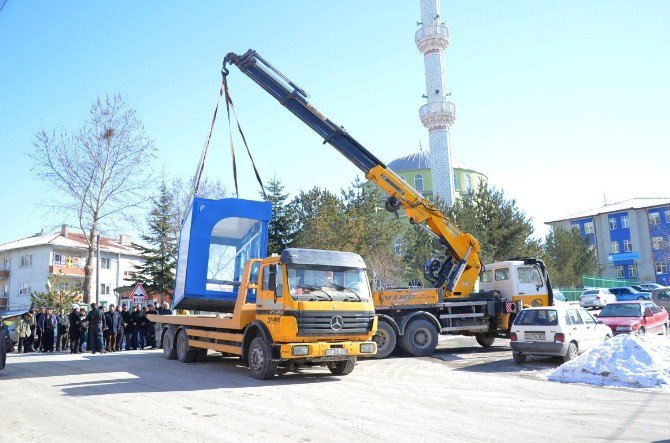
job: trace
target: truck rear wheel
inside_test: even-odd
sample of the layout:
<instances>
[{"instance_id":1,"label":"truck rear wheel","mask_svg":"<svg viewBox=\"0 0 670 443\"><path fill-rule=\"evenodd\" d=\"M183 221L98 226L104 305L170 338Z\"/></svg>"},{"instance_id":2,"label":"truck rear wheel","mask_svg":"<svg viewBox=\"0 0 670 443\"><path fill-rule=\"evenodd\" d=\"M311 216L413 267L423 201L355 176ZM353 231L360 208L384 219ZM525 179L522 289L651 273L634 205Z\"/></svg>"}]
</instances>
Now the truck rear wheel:
<instances>
[{"instance_id":1,"label":"truck rear wheel","mask_svg":"<svg viewBox=\"0 0 670 443\"><path fill-rule=\"evenodd\" d=\"M438 338L437 330L431 322L424 318L412 320L406 328L405 333L401 338L400 342L400 346L407 354L420 357L430 355L436 349Z\"/></svg>"},{"instance_id":2,"label":"truck rear wheel","mask_svg":"<svg viewBox=\"0 0 670 443\"><path fill-rule=\"evenodd\" d=\"M175 332L173 325L168 325L165 329L162 334L162 344L163 352L166 359L172 360L177 358L177 350L174 342Z\"/></svg>"},{"instance_id":3,"label":"truck rear wheel","mask_svg":"<svg viewBox=\"0 0 670 443\"><path fill-rule=\"evenodd\" d=\"M277 368L277 363L271 360L272 358L270 346L263 337L257 336L251 342L248 353L249 369L252 376L257 379L262 380L272 379L276 374Z\"/></svg>"},{"instance_id":4,"label":"truck rear wheel","mask_svg":"<svg viewBox=\"0 0 670 443\"><path fill-rule=\"evenodd\" d=\"M477 343L481 346L485 348L488 348L492 346L495 340L495 338L492 334L486 333L482 333L484 334L476 334L475 338L476 338Z\"/></svg>"},{"instance_id":5,"label":"truck rear wheel","mask_svg":"<svg viewBox=\"0 0 670 443\"><path fill-rule=\"evenodd\" d=\"M395 330L388 322L379 319L377 331L373 337L372 340L377 343L377 353L372 358L384 358L391 354L395 348L397 343L397 336Z\"/></svg>"},{"instance_id":6,"label":"truck rear wheel","mask_svg":"<svg viewBox=\"0 0 670 443\"><path fill-rule=\"evenodd\" d=\"M328 367L331 373L334 375L342 376L347 375L353 371L356 362L356 358L348 358L348 359L341 361L330 363Z\"/></svg>"},{"instance_id":7,"label":"truck rear wheel","mask_svg":"<svg viewBox=\"0 0 670 443\"><path fill-rule=\"evenodd\" d=\"M191 363L195 360L196 356L196 351L193 349L191 349L188 343L188 336L185 330L183 329L178 332L177 338L176 348L177 354L177 358L180 362L185 363Z\"/></svg>"}]
</instances>

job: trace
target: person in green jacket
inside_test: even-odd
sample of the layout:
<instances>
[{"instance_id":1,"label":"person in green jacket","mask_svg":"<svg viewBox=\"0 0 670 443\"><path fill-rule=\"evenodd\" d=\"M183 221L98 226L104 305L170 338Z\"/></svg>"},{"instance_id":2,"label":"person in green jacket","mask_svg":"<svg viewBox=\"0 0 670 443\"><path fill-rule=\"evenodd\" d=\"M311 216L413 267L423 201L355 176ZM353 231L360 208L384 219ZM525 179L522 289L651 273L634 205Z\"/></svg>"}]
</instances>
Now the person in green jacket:
<instances>
[{"instance_id":1,"label":"person in green jacket","mask_svg":"<svg viewBox=\"0 0 670 443\"><path fill-rule=\"evenodd\" d=\"M22 315L19 319L17 328L18 342L17 349L17 353L21 353L22 351L25 353L30 352L30 338L32 334L31 327L31 315L28 313Z\"/></svg>"}]
</instances>

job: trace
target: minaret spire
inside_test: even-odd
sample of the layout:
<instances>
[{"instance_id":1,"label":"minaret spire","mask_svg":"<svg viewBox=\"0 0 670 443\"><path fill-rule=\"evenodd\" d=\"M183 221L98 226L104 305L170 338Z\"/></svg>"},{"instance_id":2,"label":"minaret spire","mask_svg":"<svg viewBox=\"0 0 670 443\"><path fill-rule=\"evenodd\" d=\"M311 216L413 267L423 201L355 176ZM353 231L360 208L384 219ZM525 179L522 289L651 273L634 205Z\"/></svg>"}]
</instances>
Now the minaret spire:
<instances>
[{"instance_id":1,"label":"minaret spire","mask_svg":"<svg viewBox=\"0 0 670 443\"><path fill-rule=\"evenodd\" d=\"M422 123L428 128L433 190L433 194L442 198L451 207L455 200L449 129L455 118L455 104L446 101L445 81L443 55L449 43L449 29L440 22L440 0L420 0L422 27L415 33L415 40L417 47L424 55L426 91L427 103L420 108L419 113Z\"/></svg>"}]
</instances>

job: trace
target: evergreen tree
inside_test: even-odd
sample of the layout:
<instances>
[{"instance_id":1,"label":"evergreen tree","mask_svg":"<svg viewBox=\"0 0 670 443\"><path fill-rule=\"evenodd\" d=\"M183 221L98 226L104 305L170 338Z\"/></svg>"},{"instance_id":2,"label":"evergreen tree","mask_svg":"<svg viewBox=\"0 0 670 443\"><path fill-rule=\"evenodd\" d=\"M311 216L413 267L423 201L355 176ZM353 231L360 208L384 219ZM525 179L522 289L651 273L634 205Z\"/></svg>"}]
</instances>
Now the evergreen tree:
<instances>
[{"instance_id":1,"label":"evergreen tree","mask_svg":"<svg viewBox=\"0 0 670 443\"><path fill-rule=\"evenodd\" d=\"M284 192L285 187L280 180L275 177L269 181L267 188L267 199L273 206L272 219L269 224L268 241L268 254L279 253L292 244L295 233L296 220L295 219L293 207L288 200L289 195Z\"/></svg>"},{"instance_id":2,"label":"evergreen tree","mask_svg":"<svg viewBox=\"0 0 670 443\"><path fill-rule=\"evenodd\" d=\"M162 298L167 292L173 288L177 249L177 239L172 222L173 218L171 196L163 180L158 195L152 200L153 206L147 219L148 227L148 233L141 236L142 240L149 246L140 246L145 262L141 265L135 266L136 271L132 273L131 279L142 283L146 290L151 293L157 293Z\"/></svg>"},{"instance_id":3,"label":"evergreen tree","mask_svg":"<svg viewBox=\"0 0 670 443\"><path fill-rule=\"evenodd\" d=\"M532 238L533 230L532 221L517 207L514 199L506 199L502 190L490 188L485 184L481 184L476 191L470 193L463 199L458 201L450 208L443 208L443 212L464 232L469 233L478 240L480 247L480 255L484 263L506 260L518 257L531 256L537 256L541 250L539 241Z\"/></svg>"},{"instance_id":4,"label":"evergreen tree","mask_svg":"<svg viewBox=\"0 0 670 443\"><path fill-rule=\"evenodd\" d=\"M547 265L553 284L558 287L581 287L583 275L599 275L602 271L598 266L595 251L587 239L583 238L577 228L566 230L558 228L548 233L544 243L544 259Z\"/></svg>"},{"instance_id":5,"label":"evergreen tree","mask_svg":"<svg viewBox=\"0 0 670 443\"><path fill-rule=\"evenodd\" d=\"M68 284L65 280L63 274L59 274L49 276L45 292L33 292L31 295L31 301L33 305L40 307L49 307L55 309L62 308L68 310L72 305L81 301L82 297L81 291L74 289L70 289Z\"/></svg>"}]
</instances>

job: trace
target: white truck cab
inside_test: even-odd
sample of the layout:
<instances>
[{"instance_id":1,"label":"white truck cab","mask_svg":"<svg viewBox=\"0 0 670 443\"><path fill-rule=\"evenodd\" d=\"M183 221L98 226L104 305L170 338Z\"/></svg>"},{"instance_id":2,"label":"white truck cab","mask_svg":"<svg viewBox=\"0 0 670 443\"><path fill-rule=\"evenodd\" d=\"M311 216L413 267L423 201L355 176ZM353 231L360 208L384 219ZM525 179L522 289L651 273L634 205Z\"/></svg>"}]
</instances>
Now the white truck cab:
<instances>
[{"instance_id":1,"label":"white truck cab","mask_svg":"<svg viewBox=\"0 0 670 443\"><path fill-rule=\"evenodd\" d=\"M523 261L519 260L509 260L484 265L484 270L480 277L480 291L486 291L495 290L500 292L501 296L510 301L521 300L524 306L545 306L549 305L548 291L546 282L538 265L532 264L527 264Z\"/></svg>"}]
</instances>

